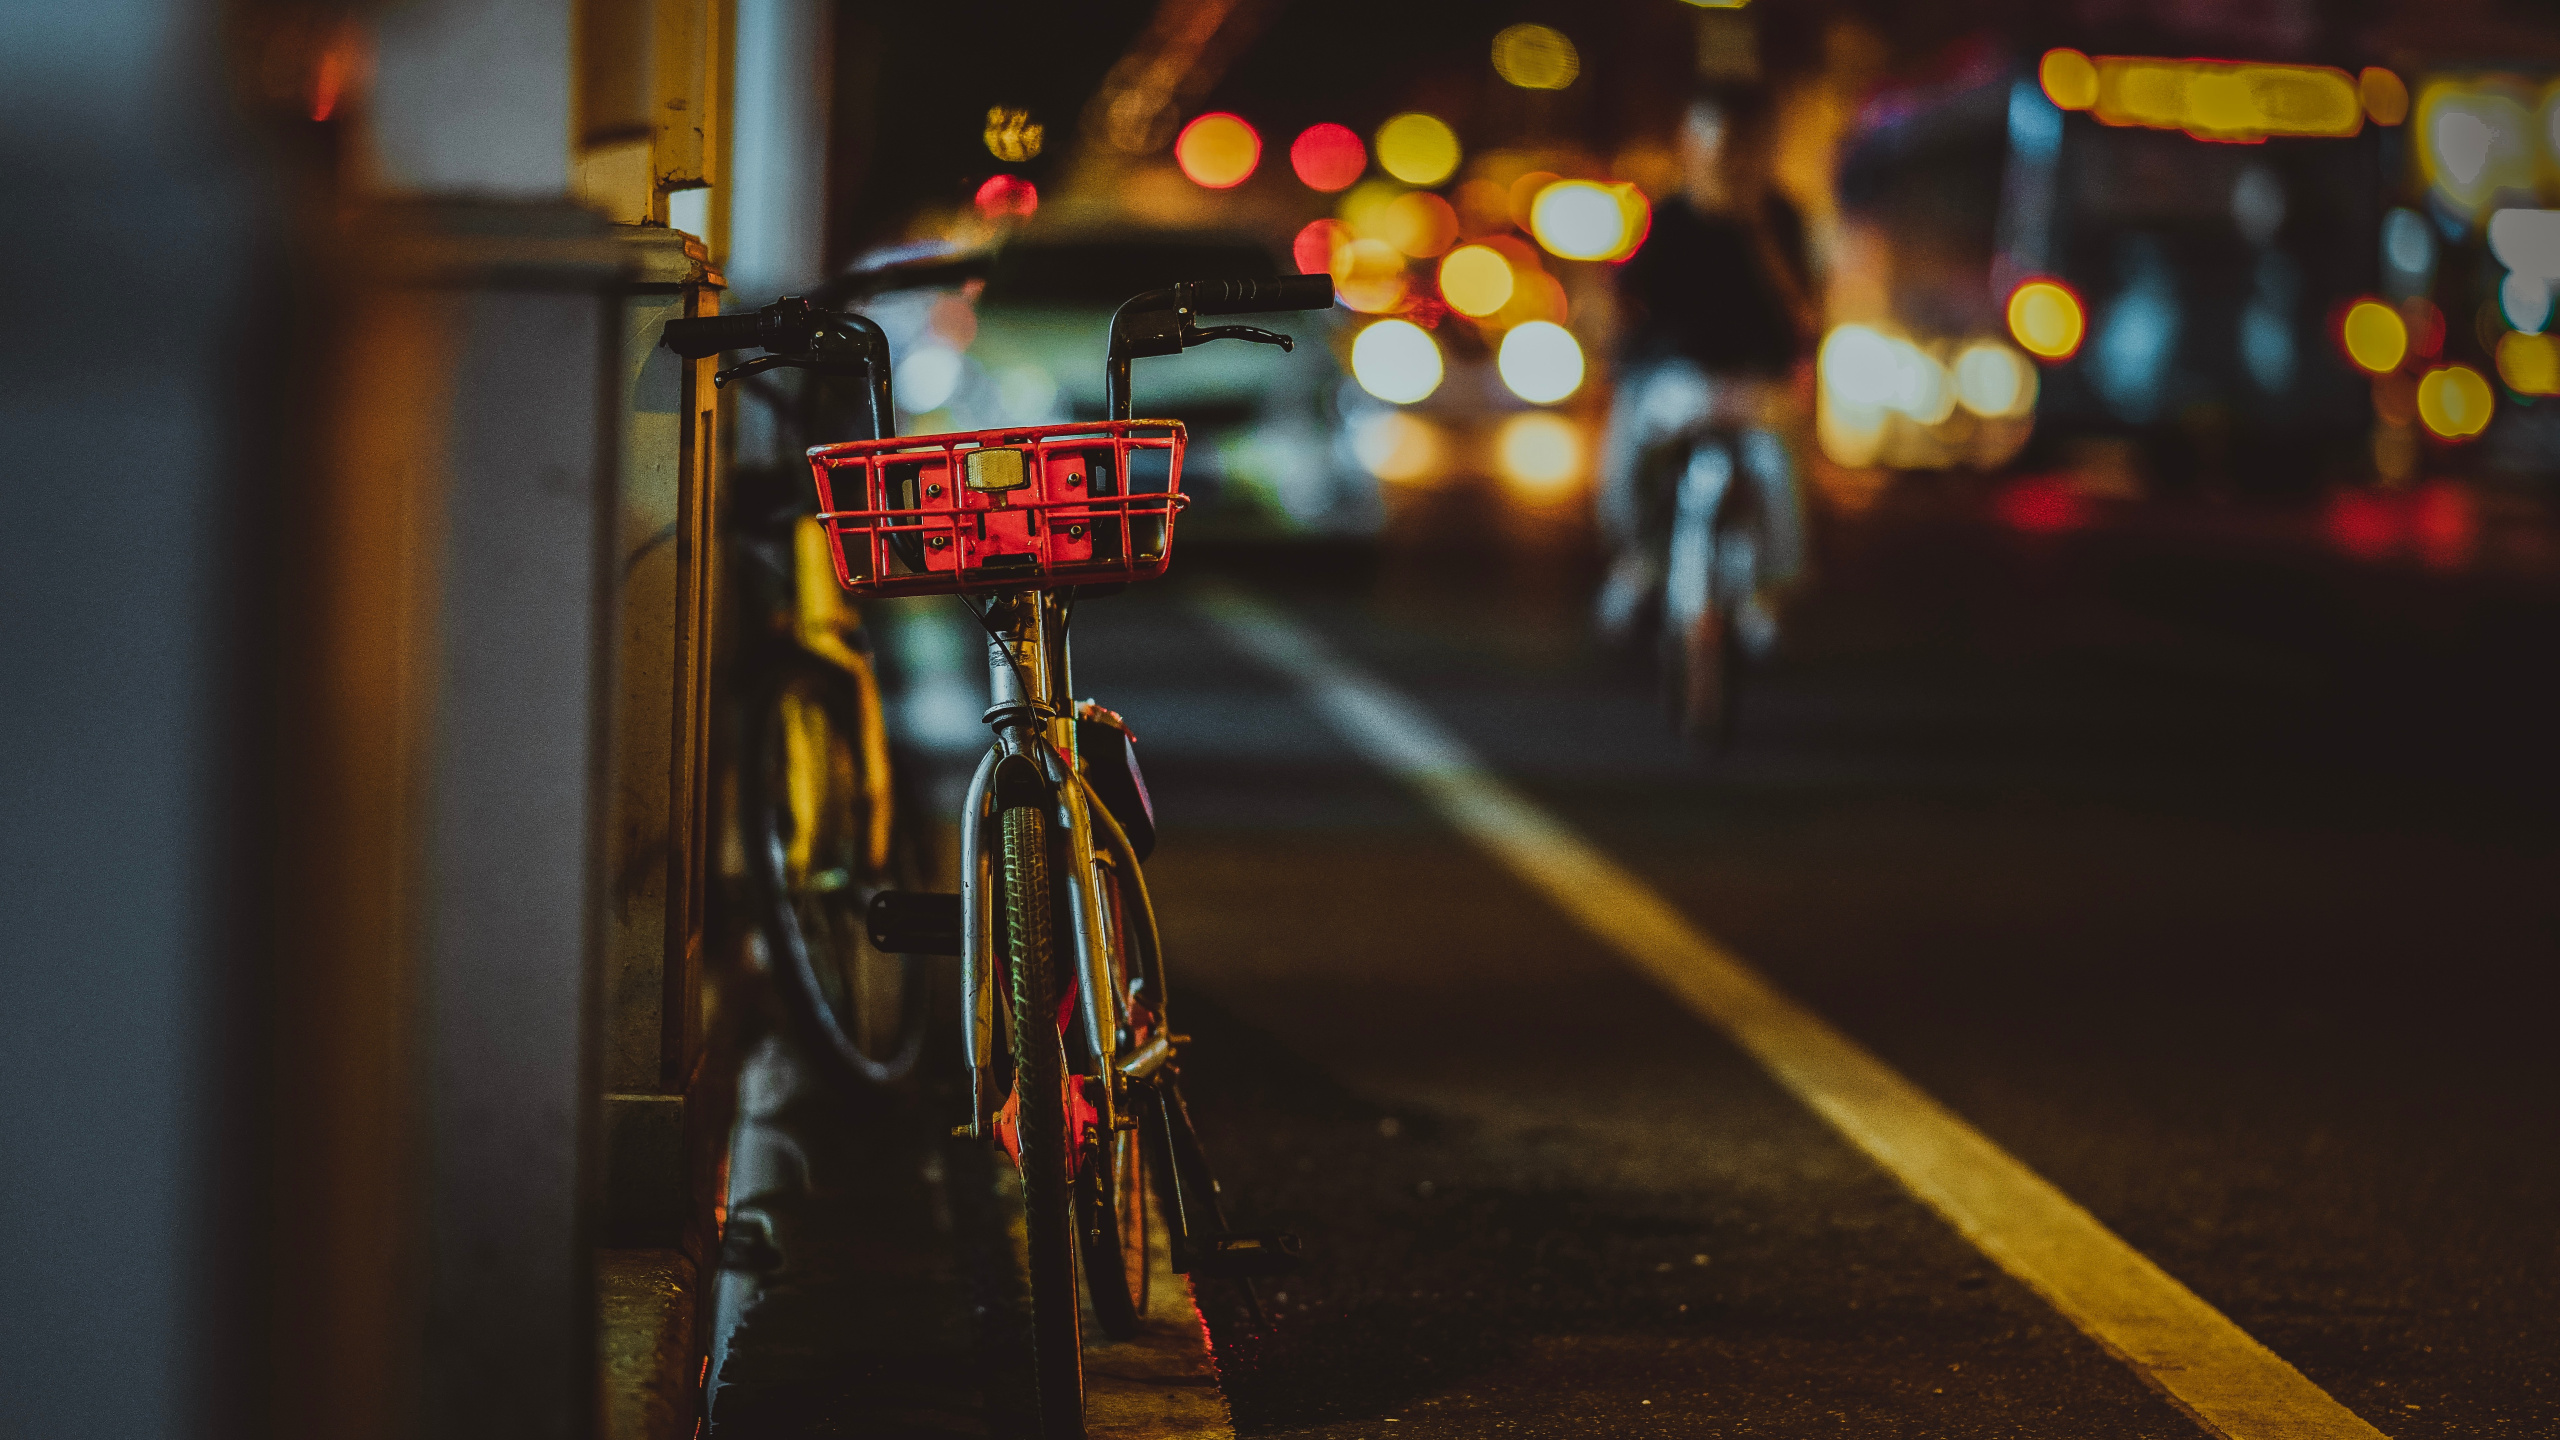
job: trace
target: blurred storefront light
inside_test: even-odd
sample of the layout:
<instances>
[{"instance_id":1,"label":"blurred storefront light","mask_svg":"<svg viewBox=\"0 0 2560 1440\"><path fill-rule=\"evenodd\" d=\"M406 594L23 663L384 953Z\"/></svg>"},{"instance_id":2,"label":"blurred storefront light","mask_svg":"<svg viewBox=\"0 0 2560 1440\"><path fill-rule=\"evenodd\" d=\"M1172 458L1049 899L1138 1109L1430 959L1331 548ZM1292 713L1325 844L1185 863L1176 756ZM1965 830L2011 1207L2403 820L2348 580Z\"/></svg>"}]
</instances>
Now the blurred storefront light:
<instances>
[{"instance_id":1,"label":"blurred storefront light","mask_svg":"<svg viewBox=\"0 0 2560 1440\"><path fill-rule=\"evenodd\" d=\"M2493 392L2483 376L2467 365L2454 365L2435 368L2421 378L2417 388L2417 407L2420 421L2432 435L2448 440L2465 440L2480 434L2487 426L2494 410Z\"/></svg>"},{"instance_id":2,"label":"blurred storefront light","mask_svg":"<svg viewBox=\"0 0 2560 1440\"><path fill-rule=\"evenodd\" d=\"M947 345L933 343L915 347L893 368L900 406L913 415L939 409L950 401L963 377L964 361L961 352Z\"/></svg>"},{"instance_id":3,"label":"blurred storefront light","mask_svg":"<svg viewBox=\"0 0 2560 1440\"><path fill-rule=\"evenodd\" d=\"M1441 298L1462 315L1479 318L1495 314L1510 300L1516 287L1511 264L1500 252L1482 245L1469 245L1450 251L1438 270Z\"/></svg>"},{"instance_id":4,"label":"blurred storefront light","mask_svg":"<svg viewBox=\"0 0 2560 1440\"><path fill-rule=\"evenodd\" d=\"M2504 87L2444 81L2423 86L2416 109L2417 151L2425 177L2441 197L2473 215L2506 189L2532 189L2535 177L2531 118L2522 99Z\"/></svg>"},{"instance_id":5,"label":"blurred storefront light","mask_svg":"<svg viewBox=\"0 0 2560 1440\"><path fill-rule=\"evenodd\" d=\"M2370 374L2385 374L2397 369L2408 354L2410 336L2399 312L2375 299L2361 299L2348 306L2340 320L2339 337L2342 348L2354 365Z\"/></svg>"},{"instance_id":6,"label":"blurred storefront light","mask_svg":"<svg viewBox=\"0 0 2560 1440\"><path fill-rule=\"evenodd\" d=\"M2184 131L2199 139L2253 142L2272 136L2346 137L2358 133L2365 121L2364 104L2356 79L2333 67L2208 60L2108 56L2095 59L2096 93L2089 110L2104 124Z\"/></svg>"},{"instance_id":7,"label":"blurred storefront light","mask_svg":"<svg viewBox=\"0 0 2560 1440\"><path fill-rule=\"evenodd\" d=\"M1585 443L1581 427L1566 417L1550 412L1532 412L1509 417L1496 434L1496 463L1503 479L1532 498L1551 501L1568 493L1585 469Z\"/></svg>"},{"instance_id":8,"label":"blurred storefront light","mask_svg":"<svg viewBox=\"0 0 2560 1440\"><path fill-rule=\"evenodd\" d=\"M2032 412L2040 385L2034 366L2009 346L1982 340L1965 348L1958 356L1954 369L1956 398L1968 412L1986 418L2016 418Z\"/></svg>"},{"instance_id":9,"label":"blurred storefront light","mask_svg":"<svg viewBox=\"0 0 2560 1440\"><path fill-rule=\"evenodd\" d=\"M2033 279L2022 283L2011 293L2005 315L2014 338L2030 354L2049 361L2064 361L2077 352L2086 331L2086 314L2078 296L2067 285L2052 279Z\"/></svg>"},{"instance_id":10,"label":"blurred storefront light","mask_svg":"<svg viewBox=\"0 0 2560 1440\"><path fill-rule=\"evenodd\" d=\"M2508 388L2520 395L2547 396L2560 393L2560 341L2547 334L2511 333L2501 338L2495 353L2496 369Z\"/></svg>"},{"instance_id":11,"label":"blurred storefront light","mask_svg":"<svg viewBox=\"0 0 2560 1440\"><path fill-rule=\"evenodd\" d=\"M1427 188L1442 184L1457 168L1462 154L1456 134L1446 122L1429 114L1410 112L1392 117L1381 126L1375 137L1375 153L1381 167L1390 175L1410 185Z\"/></svg>"},{"instance_id":12,"label":"blurred storefront light","mask_svg":"<svg viewBox=\"0 0 2560 1440\"><path fill-rule=\"evenodd\" d=\"M2086 110L2095 104L2098 96L2098 77L2095 65L2085 53L2067 47L2047 51L2039 62L2038 79L2045 95L2057 108L2065 110Z\"/></svg>"},{"instance_id":13,"label":"blurred storefront light","mask_svg":"<svg viewBox=\"0 0 2560 1440\"><path fill-rule=\"evenodd\" d=\"M1497 74L1512 86L1535 90L1563 90L1580 74L1580 55L1570 39L1559 31L1544 25L1524 23L1506 27L1495 36L1490 57Z\"/></svg>"},{"instance_id":14,"label":"blurred storefront light","mask_svg":"<svg viewBox=\"0 0 2560 1440\"><path fill-rule=\"evenodd\" d=\"M1244 182L1257 168L1262 150L1259 133L1242 118L1225 112L1214 112L1194 118L1178 135L1174 148L1176 162L1186 177L1206 189L1230 189Z\"/></svg>"},{"instance_id":15,"label":"blurred storefront light","mask_svg":"<svg viewBox=\"0 0 2560 1440\"><path fill-rule=\"evenodd\" d=\"M1328 122L1310 126L1294 140L1289 151L1293 171L1308 187L1327 194L1344 190L1357 182L1367 167L1368 152L1357 134L1345 126Z\"/></svg>"},{"instance_id":16,"label":"blurred storefront light","mask_svg":"<svg viewBox=\"0 0 2560 1440\"><path fill-rule=\"evenodd\" d=\"M1397 404L1413 404L1429 396L1440 384L1445 369L1439 347L1429 333L1406 320L1391 319L1374 322L1362 330L1352 346L1353 377L1372 396Z\"/></svg>"},{"instance_id":17,"label":"blurred storefront light","mask_svg":"<svg viewBox=\"0 0 2560 1440\"><path fill-rule=\"evenodd\" d=\"M1581 386L1586 369L1582 349L1571 332L1552 322L1534 321L1514 327L1504 338L1498 351L1497 366L1505 385L1521 398L1535 404L1554 404L1571 396Z\"/></svg>"},{"instance_id":18,"label":"blurred storefront light","mask_svg":"<svg viewBox=\"0 0 2560 1440\"><path fill-rule=\"evenodd\" d=\"M1945 419L1954 405L1954 387L1938 362L1911 342L1864 325L1853 324L1836 327L1825 340L1816 359L1820 382L1833 396L1854 406L1894 411L1928 425Z\"/></svg>"}]
</instances>

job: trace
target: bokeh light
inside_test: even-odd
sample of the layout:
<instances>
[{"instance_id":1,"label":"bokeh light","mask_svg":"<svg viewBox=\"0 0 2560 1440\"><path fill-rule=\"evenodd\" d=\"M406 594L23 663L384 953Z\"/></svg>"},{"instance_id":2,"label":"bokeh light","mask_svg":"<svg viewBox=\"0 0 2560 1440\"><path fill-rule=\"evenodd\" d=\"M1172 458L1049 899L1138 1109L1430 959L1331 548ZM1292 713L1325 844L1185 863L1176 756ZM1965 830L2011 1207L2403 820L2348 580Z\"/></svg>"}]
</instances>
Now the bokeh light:
<instances>
[{"instance_id":1,"label":"bokeh light","mask_svg":"<svg viewBox=\"0 0 2560 1440\"><path fill-rule=\"evenodd\" d=\"M1293 141L1290 150L1291 167L1300 180L1313 189L1327 193L1342 191L1357 182L1367 166L1367 150L1356 133L1344 126L1328 122L1310 126Z\"/></svg>"},{"instance_id":2,"label":"bokeh light","mask_svg":"<svg viewBox=\"0 0 2560 1440\"><path fill-rule=\"evenodd\" d=\"M2547 328L2552 315L2555 297L2553 283L2546 278L2520 273L2509 273L2500 284L2499 303L2502 315L2513 329L2528 334L2539 334Z\"/></svg>"},{"instance_id":3,"label":"bokeh light","mask_svg":"<svg viewBox=\"0 0 2560 1440\"><path fill-rule=\"evenodd\" d=\"M2492 254L2512 271L2543 278L2560 277L2560 210L2503 208L2492 214L2486 232Z\"/></svg>"},{"instance_id":4,"label":"bokeh light","mask_svg":"<svg viewBox=\"0 0 2560 1440\"><path fill-rule=\"evenodd\" d=\"M2096 67L2086 54L2072 49L2058 48L2046 52L2039 63L2039 81L2045 95L2056 107L2066 110L2087 110L2096 103L2098 96L2098 77Z\"/></svg>"},{"instance_id":5,"label":"bokeh light","mask_svg":"<svg viewBox=\"0 0 2560 1440\"><path fill-rule=\"evenodd\" d=\"M2501 338L2496 350L2496 369L2508 388L2521 395L2544 396L2560 393L2560 342L2545 334L2511 333Z\"/></svg>"},{"instance_id":6,"label":"bokeh light","mask_svg":"<svg viewBox=\"0 0 2560 1440\"><path fill-rule=\"evenodd\" d=\"M2031 354L2053 362L2070 358L2079 347L2085 332L2085 312L2078 297L2068 286L2048 278L2025 281L2012 292L2007 307L2007 318L2013 337Z\"/></svg>"},{"instance_id":7,"label":"bokeh light","mask_svg":"<svg viewBox=\"0 0 2560 1440\"><path fill-rule=\"evenodd\" d=\"M981 215L990 220L1007 218L1026 219L1035 213L1039 203L1036 187L1026 179L1012 174L999 174L986 179L975 193L974 204Z\"/></svg>"},{"instance_id":8,"label":"bokeh light","mask_svg":"<svg viewBox=\"0 0 2560 1440\"><path fill-rule=\"evenodd\" d=\"M1254 128L1240 117L1224 112L1214 112L1197 117L1180 132L1174 145L1175 160L1187 178L1207 189L1228 189L1240 184L1254 172L1260 160L1261 140Z\"/></svg>"},{"instance_id":9,"label":"bokeh light","mask_svg":"<svg viewBox=\"0 0 2560 1440\"><path fill-rule=\"evenodd\" d=\"M1535 201L1547 186L1557 183L1562 177L1551 171L1531 170L1516 177L1508 188L1508 206L1512 223L1524 230L1530 227Z\"/></svg>"},{"instance_id":10,"label":"bokeh light","mask_svg":"<svg viewBox=\"0 0 2560 1440\"><path fill-rule=\"evenodd\" d=\"M1578 51L1567 36L1548 26L1531 23L1510 25L1495 36L1490 59L1498 75L1511 85L1531 90L1560 90L1568 87L1581 71Z\"/></svg>"},{"instance_id":11,"label":"bokeh light","mask_svg":"<svg viewBox=\"0 0 2560 1440\"><path fill-rule=\"evenodd\" d=\"M2417 391L2417 405L2420 421L2435 436L2448 440L2464 440L2479 435L2487 426L2494 410L2493 392L2482 374L2467 365L2437 367L2421 378Z\"/></svg>"},{"instance_id":12,"label":"bokeh light","mask_svg":"<svg viewBox=\"0 0 2560 1440\"><path fill-rule=\"evenodd\" d=\"M2531 190L2535 181L2531 118L2521 100L2505 89L2439 81L2424 86L2416 107L2416 150L2428 181L2440 196L2474 213L2505 190Z\"/></svg>"},{"instance_id":13,"label":"bokeh light","mask_svg":"<svg viewBox=\"0 0 2560 1440\"><path fill-rule=\"evenodd\" d=\"M1363 415L1349 426L1349 436L1354 455L1373 476L1392 483L1409 483L1430 478L1443 469L1446 447L1441 430L1427 420L1399 409Z\"/></svg>"},{"instance_id":14,"label":"bokeh light","mask_svg":"<svg viewBox=\"0 0 2560 1440\"><path fill-rule=\"evenodd\" d=\"M2433 358L2441 352L2446 334L2446 323L2441 309L2425 296L2412 296L2400 303L2399 312L2408 336L2408 353L2422 359Z\"/></svg>"},{"instance_id":15,"label":"bokeh light","mask_svg":"<svg viewBox=\"0 0 2560 1440\"><path fill-rule=\"evenodd\" d=\"M2406 120L2409 107L2409 95L2405 84L2395 72L2381 67L2367 67L2358 74L2358 92L2366 116L2378 125L2395 126Z\"/></svg>"},{"instance_id":16,"label":"bokeh light","mask_svg":"<svg viewBox=\"0 0 2560 1440\"><path fill-rule=\"evenodd\" d=\"M1033 121L1028 110L1005 107L993 107L988 110L982 140L995 159L1009 163L1023 163L1037 157L1042 151L1046 127Z\"/></svg>"},{"instance_id":17,"label":"bokeh light","mask_svg":"<svg viewBox=\"0 0 2560 1440\"><path fill-rule=\"evenodd\" d=\"M1567 495L1585 467L1584 440L1581 428L1568 418L1549 412L1532 412L1509 417L1496 436L1496 464L1504 480L1534 499L1553 500Z\"/></svg>"},{"instance_id":18,"label":"bokeh light","mask_svg":"<svg viewBox=\"0 0 2560 1440\"><path fill-rule=\"evenodd\" d=\"M1588 181L1566 180L1544 186L1532 203L1530 215L1532 233L1548 251L1566 259L1601 260L1619 254L1630 238L1626 212L1613 188Z\"/></svg>"},{"instance_id":19,"label":"bokeh light","mask_svg":"<svg viewBox=\"0 0 2560 1440\"><path fill-rule=\"evenodd\" d=\"M2040 383L2033 365L2008 346L1984 340L1967 347L1959 354L1954 369L1956 398L1968 411L1985 418L1999 419L2023 416L2033 409Z\"/></svg>"},{"instance_id":20,"label":"bokeh light","mask_svg":"<svg viewBox=\"0 0 2560 1440\"><path fill-rule=\"evenodd\" d=\"M1299 231L1292 244L1292 258L1301 274L1330 274L1336 269L1337 258L1354 238L1349 228L1336 220L1325 218L1311 222Z\"/></svg>"},{"instance_id":21,"label":"bokeh light","mask_svg":"<svg viewBox=\"0 0 2560 1440\"><path fill-rule=\"evenodd\" d=\"M2369 374L2385 374L2398 368L2408 353L2408 329L2397 311L2377 300L2366 299L2350 304L2340 323L2340 341L2350 360Z\"/></svg>"},{"instance_id":22,"label":"bokeh light","mask_svg":"<svg viewBox=\"0 0 2560 1440\"><path fill-rule=\"evenodd\" d=\"M1426 191L1413 191L1403 194L1379 212L1372 227L1377 235L1406 255L1425 259L1443 253L1456 241L1459 226L1455 212L1443 198Z\"/></svg>"},{"instance_id":23,"label":"bokeh light","mask_svg":"<svg viewBox=\"0 0 2560 1440\"><path fill-rule=\"evenodd\" d=\"M1355 380L1372 396L1397 404L1412 404L1429 396L1439 385L1445 371L1439 347L1427 332L1406 320L1388 319L1370 324L1360 332L1352 347L1352 369Z\"/></svg>"},{"instance_id":24,"label":"bokeh light","mask_svg":"<svg viewBox=\"0 0 2560 1440\"><path fill-rule=\"evenodd\" d=\"M1376 314L1396 310L1404 303L1408 288L1405 256L1381 239L1361 237L1334 251L1332 272L1336 282L1336 301L1357 312Z\"/></svg>"},{"instance_id":25,"label":"bokeh light","mask_svg":"<svg viewBox=\"0 0 2560 1440\"><path fill-rule=\"evenodd\" d=\"M1582 349L1571 332L1552 322L1532 321L1515 327L1505 336L1498 351L1497 368L1506 386L1522 399L1535 404L1552 404L1570 397L1581 386L1586 369Z\"/></svg>"},{"instance_id":26,"label":"bokeh light","mask_svg":"<svg viewBox=\"0 0 2560 1440\"><path fill-rule=\"evenodd\" d=\"M1462 154L1455 132L1443 121L1427 113L1409 112L1392 117L1381 126L1376 135L1375 151L1379 165L1390 175L1414 187L1434 187L1445 181L1457 168Z\"/></svg>"},{"instance_id":27,"label":"bokeh light","mask_svg":"<svg viewBox=\"0 0 2560 1440\"><path fill-rule=\"evenodd\" d=\"M1466 245L1449 252L1439 268L1439 288L1443 299L1460 314L1479 318L1497 313L1512 297L1516 287L1511 264L1500 252L1483 245Z\"/></svg>"}]
</instances>

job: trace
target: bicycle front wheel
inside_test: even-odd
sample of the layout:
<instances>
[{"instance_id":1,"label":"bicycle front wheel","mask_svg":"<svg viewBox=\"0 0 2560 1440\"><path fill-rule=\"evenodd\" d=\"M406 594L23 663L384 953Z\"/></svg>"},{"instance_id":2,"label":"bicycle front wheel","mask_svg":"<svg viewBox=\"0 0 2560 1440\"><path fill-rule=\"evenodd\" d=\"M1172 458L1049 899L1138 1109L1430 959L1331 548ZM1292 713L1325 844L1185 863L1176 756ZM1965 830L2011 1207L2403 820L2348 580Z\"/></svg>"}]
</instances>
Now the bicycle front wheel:
<instances>
[{"instance_id":1,"label":"bicycle front wheel","mask_svg":"<svg viewBox=\"0 0 2560 1440\"><path fill-rule=\"evenodd\" d=\"M1020 805L1002 813L1003 902L1010 987L1010 1036L1014 1058L1016 1133L1027 1234L1027 1259L1037 1402L1043 1440L1083 1440L1082 1351L1075 1202L1071 1179L1072 1150L1083 1138L1069 1133L1069 1077L1061 1032L1055 919L1057 899L1049 863L1049 829L1041 809Z\"/></svg>"}]
</instances>

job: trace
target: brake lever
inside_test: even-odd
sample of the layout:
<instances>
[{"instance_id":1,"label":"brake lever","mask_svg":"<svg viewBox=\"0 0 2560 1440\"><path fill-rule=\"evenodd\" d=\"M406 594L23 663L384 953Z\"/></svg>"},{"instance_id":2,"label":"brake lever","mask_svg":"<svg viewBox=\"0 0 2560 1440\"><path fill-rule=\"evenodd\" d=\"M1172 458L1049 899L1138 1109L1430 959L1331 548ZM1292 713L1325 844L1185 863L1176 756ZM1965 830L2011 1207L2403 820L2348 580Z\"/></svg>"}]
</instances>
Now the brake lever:
<instances>
[{"instance_id":1,"label":"brake lever","mask_svg":"<svg viewBox=\"0 0 2560 1440\"><path fill-rule=\"evenodd\" d=\"M768 353L715 372L713 379L715 388L724 388L732 380L779 368L798 368L821 374L860 377L866 373L863 367L852 364L815 359L803 355L787 353Z\"/></svg>"},{"instance_id":2,"label":"brake lever","mask_svg":"<svg viewBox=\"0 0 2560 1440\"><path fill-rule=\"evenodd\" d=\"M1254 343L1278 345L1285 353L1294 350L1294 340L1290 336L1247 325L1230 325L1201 328L1185 324L1180 336L1182 346L1186 349L1220 339L1236 339Z\"/></svg>"}]
</instances>

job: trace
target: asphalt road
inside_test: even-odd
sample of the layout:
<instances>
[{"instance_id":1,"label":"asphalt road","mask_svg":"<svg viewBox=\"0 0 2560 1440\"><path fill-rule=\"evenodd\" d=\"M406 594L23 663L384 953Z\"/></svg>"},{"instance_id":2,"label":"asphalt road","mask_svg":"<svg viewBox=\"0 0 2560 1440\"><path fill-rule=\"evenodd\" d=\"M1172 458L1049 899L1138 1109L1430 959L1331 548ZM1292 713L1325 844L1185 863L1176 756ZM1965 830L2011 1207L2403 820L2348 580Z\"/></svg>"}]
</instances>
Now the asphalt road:
<instances>
[{"instance_id":1,"label":"asphalt road","mask_svg":"<svg viewBox=\"0 0 2560 1440\"><path fill-rule=\"evenodd\" d=\"M1265 1288L1277 1316L1262 1330L1207 1294L1220 1377L1239 1435L2163 1436L2201 1435L2197 1423L1981 1254L1708 1027L1347 747L1288 680L1235 651L1197 609L1203 577L1239 582L1317 629L1779 985L1918 1084L2387 1436L2559 1435L2560 1067L2549 1033L2560 898L2552 877L2559 608L2544 591L2222 540L2176 524L2032 538L1944 515L1884 516L1827 533L1821 586L1792 617L1786 655L1753 678L1735 749L1703 762L1670 742L1641 667L1593 648L1582 615L1593 565L1575 537L1457 507L1415 515L1380 555L1191 555L1182 579L1088 607L1076 618L1078 684L1135 722L1164 837L1151 869L1193 1057L1185 1077L1236 1212L1308 1238L1308 1271Z\"/></svg>"}]
</instances>

